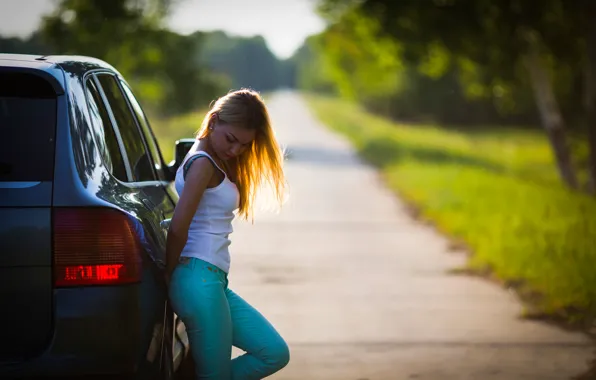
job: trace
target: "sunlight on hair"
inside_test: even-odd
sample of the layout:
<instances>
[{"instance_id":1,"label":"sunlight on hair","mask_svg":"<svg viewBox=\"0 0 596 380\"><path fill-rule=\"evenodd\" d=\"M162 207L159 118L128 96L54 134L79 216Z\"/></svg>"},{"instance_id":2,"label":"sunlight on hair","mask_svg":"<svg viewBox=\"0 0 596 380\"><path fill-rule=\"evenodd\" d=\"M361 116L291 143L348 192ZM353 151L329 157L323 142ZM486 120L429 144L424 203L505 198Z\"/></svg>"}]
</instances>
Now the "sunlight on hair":
<instances>
[{"instance_id":1,"label":"sunlight on hair","mask_svg":"<svg viewBox=\"0 0 596 380\"><path fill-rule=\"evenodd\" d=\"M230 124L242 125L246 128L257 130L254 142L250 148L236 159L234 163L237 179L237 185L240 195L240 205L238 213L242 218L253 221L255 207L261 210L279 211L281 207L288 199L286 178L283 169L285 153L276 139L267 108L258 92L248 89L242 89L235 91L231 91L213 103L211 109L206 115L197 134L197 138L206 138L209 134L208 124L212 115L216 113L219 119Z\"/></svg>"},{"instance_id":2,"label":"sunlight on hair","mask_svg":"<svg viewBox=\"0 0 596 380\"><path fill-rule=\"evenodd\" d=\"M288 184L286 181L283 194L281 199L278 199L276 193L276 188L270 183L263 183L257 191L254 206L254 211L260 213L265 212L278 214L283 206L289 201L290 195L290 189ZM280 144L280 147L282 154L283 159L282 164L283 166L288 158L288 154L287 148Z\"/></svg>"}]
</instances>

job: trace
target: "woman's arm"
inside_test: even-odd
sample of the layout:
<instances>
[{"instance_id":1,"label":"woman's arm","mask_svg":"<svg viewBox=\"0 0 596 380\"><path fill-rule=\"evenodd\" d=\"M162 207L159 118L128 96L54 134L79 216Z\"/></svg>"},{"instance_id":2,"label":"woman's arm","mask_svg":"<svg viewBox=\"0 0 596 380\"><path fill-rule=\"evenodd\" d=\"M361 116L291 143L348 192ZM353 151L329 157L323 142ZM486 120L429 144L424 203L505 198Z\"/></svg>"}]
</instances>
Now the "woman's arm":
<instances>
[{"instance_id":1,"label":"woman's arm","mask_svg":"<svg viewBox=\"0 0 596 380\"><path fill-rule=\"evenodd\" d=\"M166 251L166 279L169 280L169 277L177 265L178 259L187 241L189 226L196 211L202 196L215 170L209 159L205 157L199 157L193 162L188 170L185 181L185 185L174 212L167 236Z\"/></svg>"}]
</instances>

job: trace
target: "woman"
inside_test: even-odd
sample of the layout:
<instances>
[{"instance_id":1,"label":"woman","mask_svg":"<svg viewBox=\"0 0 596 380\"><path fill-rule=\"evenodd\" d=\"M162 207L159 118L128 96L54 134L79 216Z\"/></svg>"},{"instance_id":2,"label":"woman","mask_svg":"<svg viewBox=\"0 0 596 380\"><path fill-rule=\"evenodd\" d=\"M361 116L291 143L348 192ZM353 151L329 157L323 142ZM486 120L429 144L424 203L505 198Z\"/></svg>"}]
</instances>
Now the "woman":
<instances>
[{"instance_id":1,"label":"woman","mask_svg":"<svg viewBox=\"0 0 596 380\"><path fill-rule=\"evenodd\" d=\"M173 309L185 324L198 379L261 379L282 369L289 362L289 351L286 343L271 324L257 311L229 288L227 276L230 268L229 240L235 211L245 218L251 218L257 190L264 184L271 185L279 204L283 201L285 182L282 166L283 156L273 134L267 109L258 93L250 90L238 90L218 99L204 119L195 143L177 171L175 185L180 197L168 232L166 280L169 284L169 295ZM247 352L231 361L232 345Z\"/></svg>"}]
</instances>

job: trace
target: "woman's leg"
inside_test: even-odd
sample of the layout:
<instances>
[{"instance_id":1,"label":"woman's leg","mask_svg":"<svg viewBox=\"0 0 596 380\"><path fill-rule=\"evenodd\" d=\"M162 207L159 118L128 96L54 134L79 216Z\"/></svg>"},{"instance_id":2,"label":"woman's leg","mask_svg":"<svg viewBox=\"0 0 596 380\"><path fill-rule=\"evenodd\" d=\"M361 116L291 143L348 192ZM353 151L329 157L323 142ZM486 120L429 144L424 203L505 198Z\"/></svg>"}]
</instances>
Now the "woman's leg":
<instances>
[{"instance_id":1,"label":"woman's leg","mask_svg":"<svg viewBox=\"0 0 596 380\"><path fill-rule=\"evenodd\" d=\"M191 348L191 352L195 366L197 379L228 380L231 376L232 324L229 305L225 290L227 283L224 273L216 267L199 259L182 257L172 276L169 293L173 309L185 324Z\"/></svg>"},{"instance_id":2,"label":"woman's leg","mask_svg":"<svg viewBox=\"0 0 596 380\"><path fill-rule=\"evenodd\" d=\"M286 366L289 361L289 350L287 344L271 324L255 309L230 289L226 289L226 295L229 303L233 328L233 345L245 351L245 354L232 360L232 380L244 380L261 379L274 373Z\"/></svg>"}]
</instances>

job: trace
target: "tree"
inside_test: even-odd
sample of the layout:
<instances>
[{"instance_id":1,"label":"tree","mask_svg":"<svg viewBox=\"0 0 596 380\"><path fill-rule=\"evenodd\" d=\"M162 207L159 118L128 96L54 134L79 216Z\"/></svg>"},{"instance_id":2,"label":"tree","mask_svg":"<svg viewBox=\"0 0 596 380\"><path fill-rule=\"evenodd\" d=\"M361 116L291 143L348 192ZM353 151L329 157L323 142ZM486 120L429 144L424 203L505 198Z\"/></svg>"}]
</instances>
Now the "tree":
<instances>
[{"instance_id":1,"label":"tree","mask_svg":"<svg viewBox=\"0 0 596 380\"><path fill-rule=\"evenodd\" d=\"M493 122L497 120L504 122L513 122L515 113L524 114L508 104L498 106L490 91L483 89L478 92L480 78L477 74L481 72L469 60L465 62L465 70L458 69L450 52L438 45L431 46L426 57L419 59L408 59L405 53L412 41L406 42L398 40L382 30L379 20L354 8L348 8L341 15L337 15L323 33L312 37L308 46L318 54L311 57L305 66L311 70L298 72L303 83L305 74L310 79L319 78L318 83L323 84L320 78L325 78L342 97L353 99L364 105L369 110L388 117L410 120L468 124Z\"/></svg>"},{"instance_id":2,"label":"tree","mask_svg":"<svg viewBox=\"0 0 596 380\"><path fill-rule=\"evenodd\" d=\"M215 73L228 76L232 88L249 87L261 91L269 91L280 87L284 79L283 64L270 50L262 36L247 37L231 36L221 31L214 32L197 32L192 35L203 40L204 44L199 54L199 62L207 66Z\"/></svg>"},{"instance_id":3,"label":"tree","mask_svg":"<svg viewBox=\"0 0 596 380\"><path fill-rule=\"evenodd\" d=\"M323 57L317 46L321 37L320 35L314 35L307 38L302 45L293 55L288 61L294 66L295 80L295 86L303 90L329 94L337 94L337 88L336 84L325 71L326 67L324 68Z\"/></svg>"},{"instance_id":4,"label":"tree","mask_svg":"<svg viewBox=\"0 0 596 380\"><path fill-rule=\"evenodd\" d=\"M568 64L577 66L578 58L582 56L583 27L590 24L585 16L587 0L571 2L559 0L546 0L539 2L528 0L438 0L432 2L416 0L369 0L351 1L349 5L339 0L327 0L322 2L321 8L324 14L339 18L336 6L344 10L350 6L376 19L381 23L383 32L403 44L402 56L412 63L428 58L436 48L448 51L457 60L468 60L481 67L495 79L507 84L516 79L516 69L521 66L525 67L534 90L534 98L545 130L551 143L561 178L569 187L578 188L578 183L566 138L566 125L561 114L552 79L553 62L563 61Z\"/></svg>"},{"instance_id":5,"label":"tree","mask_svg":"<svg viewBox=\"0 0 596 380\"><path fill-rule=\"evenodd\" d=\"M22 39L17 37L10 37L6 38L0 37L0 52L4 53L27 54L46 54L50 53L50 49L42 42L38 31L27 38Z\"/></svg>"},{"instance_id":6,"label":"tree","mask_svg":"<svg viewBox=\"0 0 596 380\"><path fill-rule=\"evenodd\" d=\"M55 12L42 20L41 35L52 48L54 54L71 54L92 56L104 60L117 68L134 86L144 104L165 114L181 112L206 105L220 89L215 82L210 79L205 70L195 58L200 47L199 41L172 32L164 28L162 23L170 8L178 0L61 0Z\"/></svg>"},{"instance_id":7,"label":"tree","mask_svg":"<svg viewBox=\"0 0 596 380\"><path fill-rule=\"evenodd\" d=\"M590 174L589 190L592 194L596 194L596 4L591 2L586 13L587 22L586 35L587 56L586 65L586 97L585 101L586 113L586 119L588 130L588 139L590 150L590 154L588 162L588 166Z\"/></svg>"},{"instance_id":8,"label":"tree","mask_svg":"<svg viewBox=\"0 0 596 380\"><path fill-rule=\"evenodd\" d=\"M105 60L118 66L120 70L125 72L132 69L132 63L142 47L136 45L142 35L148 31L150 23L145 21L142 10L137 1L107 0L62 0L52 15L43 18L41 28L42 34L46 41L58 52L65 54L76 54L94 56Z\"/></svg>"}]
</instances>

